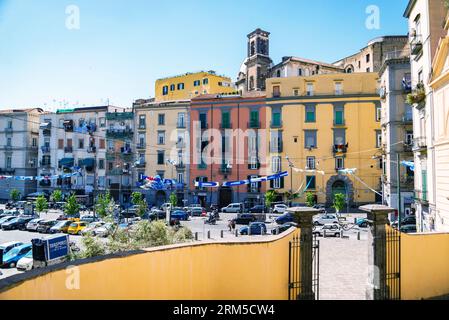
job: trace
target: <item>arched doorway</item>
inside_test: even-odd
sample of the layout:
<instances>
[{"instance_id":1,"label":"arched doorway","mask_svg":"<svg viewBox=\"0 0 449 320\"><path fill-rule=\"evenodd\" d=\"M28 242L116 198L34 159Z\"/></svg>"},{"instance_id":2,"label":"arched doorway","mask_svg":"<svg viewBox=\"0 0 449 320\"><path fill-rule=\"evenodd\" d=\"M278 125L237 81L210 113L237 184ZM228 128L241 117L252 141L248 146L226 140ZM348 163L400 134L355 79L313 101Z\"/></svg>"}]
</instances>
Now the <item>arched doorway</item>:
<instances>
[{"instance_id":1,"label":"arched doorway","mask_svg":"<svg viewBox=\"0 0 449 320\"><path fill-rule=\"evenodd\" d=\"M345 194L346 196L347 191L347 187L345 182L341 180L338 180L334 182L332 186L332 199L334 199L335 195L340 193L341 194Z\"/></svg>"},{"instance_id":2,"label":"arched doorway","mask_svg":"<svg viewBox=\"0 0 449 320\"><path fill-rule=\"evenodd\" d=\"M351 206L354 201L354 187L353 183L347 176L343 175L337 175L333 176L328 180L326 188L326 205L330 207L333 203L335 193L341 193L345 195L348 201L348 205Z\"/></svg>"}]
</instances>

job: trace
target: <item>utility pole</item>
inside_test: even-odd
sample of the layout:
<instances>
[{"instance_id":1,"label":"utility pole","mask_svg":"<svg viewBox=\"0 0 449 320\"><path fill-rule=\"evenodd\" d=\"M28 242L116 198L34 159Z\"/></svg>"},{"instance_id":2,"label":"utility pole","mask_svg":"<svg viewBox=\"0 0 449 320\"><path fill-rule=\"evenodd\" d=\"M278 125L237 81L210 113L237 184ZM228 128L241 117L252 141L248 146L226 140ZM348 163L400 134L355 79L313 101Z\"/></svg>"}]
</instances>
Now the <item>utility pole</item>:
<instances>
[{"instance_id":1,"label":"utility pole","mask_svg":"<svg viewBox=\"0 0 449 320\"><path fill-rule=\"evenodd\" d=\"M401 214L401 188L400 183L401 185L400 178L400 154L401 153L397 152L397 165L396 163L397 171L397 196L398 214L398 230L400 230L401 226L402 219Z\"/></svg>"}]
</instances>

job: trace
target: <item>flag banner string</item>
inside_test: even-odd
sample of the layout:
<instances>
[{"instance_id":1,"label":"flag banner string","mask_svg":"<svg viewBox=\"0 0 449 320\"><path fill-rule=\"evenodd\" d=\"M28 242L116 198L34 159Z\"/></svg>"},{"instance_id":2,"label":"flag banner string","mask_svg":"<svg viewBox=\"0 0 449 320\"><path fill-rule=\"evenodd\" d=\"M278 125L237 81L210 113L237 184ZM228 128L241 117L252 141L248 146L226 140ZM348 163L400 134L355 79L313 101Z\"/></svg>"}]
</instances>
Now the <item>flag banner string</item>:
<instances>
[{"instance_id":1,"label":"flag banner string","mask_svg":"<svg viewBox=\"0 0 449 320\"><path fill-rule=\"evenodd\" d=\"M283 177L285 177L289 175L287 171L285 171L272 175L268 176L249 179L237 181L223 182L224 183L216 182L206 182L196 181L195 183L195 187L215 188L220 186L227 187L236 187L244 185L248 185L252 183L265 182L279 179Z\"/></svg>"},{"instance_id":2,"label":"flag banner string","mask_svg":"<svg viewBox=\"0 0 449 320\"><path fill-rule=\"evenodd\" d=\"M4 175L0 175L0 180L6 180L27 181L36 181L51 180L55 180L74 177L82 176L81 172L73 172L75 173L70 173L59 175L55 175L35 176L16 176Z\"/></svg>"},{"instance_id":3,"label":"flag banner string","mask_svg":"<svg viewBox=\"0 0 449 320\"><path fill-rule=\"evenodd\" d=\"M360 178L354 174L358 170L355 168L351 169L345 169L339 170L339 173L350 175L352 176L363 185L373 192L380 196L382 196L382 194L372 188Z\"/></svg>"}]
</instances>

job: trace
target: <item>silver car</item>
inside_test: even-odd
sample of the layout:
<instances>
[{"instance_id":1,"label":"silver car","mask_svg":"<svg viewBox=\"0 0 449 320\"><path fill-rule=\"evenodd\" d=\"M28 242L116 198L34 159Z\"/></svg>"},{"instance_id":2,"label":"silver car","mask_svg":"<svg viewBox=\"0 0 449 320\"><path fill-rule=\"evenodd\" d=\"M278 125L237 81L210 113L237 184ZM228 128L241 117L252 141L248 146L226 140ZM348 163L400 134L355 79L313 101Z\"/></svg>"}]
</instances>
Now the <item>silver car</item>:
<instances>
[{"instance_id":1,"label":"silver car","mask_svg":"<svg viewBox=\"0 0 449 320\"><path fill-rule=\"evenodd\" d=\"M315 227L315 229L313 232L313 234L318 236L325 237L329 236L340 237L341 235L342 228L337 224L327 224L321 227Z\"/></svg>"},{"instance_id":2,"label":"silver car","mask_svg":"<svg viewBox=\"0 0 449 320\"><path fill-rule=\"evenodd\" d=\"M338 217L334 214L321 214L323 215L318 215L313 218L313 224L316 226L323 226L327 224L339 224L339 222Z\"/></svg>"},{"instance_id":3,"label":"silver car","mask_svg":"<svg viewBox=\"0 0 449 320\"><path fill-rule=\"evenodd\" d=\"M29 231L37 231L38 225L39 227L39 223L45 219L43 219L38 218L30 221L26 226L26 230Z\"/></svg>"}]
</instances>

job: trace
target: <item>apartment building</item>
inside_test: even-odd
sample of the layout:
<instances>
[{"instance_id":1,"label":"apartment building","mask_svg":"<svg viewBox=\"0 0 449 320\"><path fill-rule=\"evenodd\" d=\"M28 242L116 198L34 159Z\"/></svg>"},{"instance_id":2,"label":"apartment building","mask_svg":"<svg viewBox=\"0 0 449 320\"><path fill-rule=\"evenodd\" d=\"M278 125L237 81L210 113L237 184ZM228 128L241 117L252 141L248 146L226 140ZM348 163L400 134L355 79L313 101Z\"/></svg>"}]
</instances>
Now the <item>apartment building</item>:
<instances>
[{"instance_id":1,"label":"apartment building","mask_svg":"<svg viewBox=\"0 0 449 320\"><path fill-rule=\"evenodd\" d=\"M37 175L38 157L39 119L40 115L43 114L43 110L39 108L31 108L29 109L1 110L0 113L0 176L30 176L34 177ZM0 179L0 200L10 200L10 192L13 188L19 190L23 198L30 193L36 192L36 180L19 180L13 178L9 179Z\"/></svg>"},{"instance_id":2,"label":"apartment building","mask_svg":"<svg viewBox=\"0 0 449 320\"><path fill-rule=\"evenodd\" d=\"M437 216L436 203L436 177L435 136L435 112L433 91L429 84L432 71L432 60L436 52L440 38L444 36L444 23L447 11L443 1L435 0L410 0L403 16L408 19L409 31L412 91L410 98L413 105L414 157L415 179L415 207L417 219L417 230L422 232L435 231L436 227L435 221Z\"/></svg>"},{"instance_id":3,"label":"apartment building","mask_svg":"<svg viewBox=\"0 0 449 320\"><path fill-rule=\"evenodd\" d=\"M277 173L288 170L291 176L274 180L270 186L281 194L298 194L297 202L305 202L305 190L314 193L319 203L332 204L335 193L345 193L348 205L366 203L381 202L381 181L381 161L375 158L380 152L381 143L380 100L378 93L378 73L335 73L305 77L273 78L267 80L267 111L266 120L270 127L267 131L269 165L269 173ZM354 175L343 173L343 169L353 169Z\"/></svg>"},{"instance_id":4,"label":"apartment building","mask_svg":"<svg viewBox=\"0 0 449 320\"><path fill-rule=\"evenodd\" d=\"M266 189L266 183L257 182L233 187L223 186L224 183L260 178L266 172L265 133L266 124L265 95L260 92L253 92L243 95L225 96L205 95L192 99L190 107L190 131L191 137L190 160L190 178L191 202L205 205L216 204L222 207L234 202L240 202L245 203L247 207L263 203ZM221 186L217 189L209 189L195 186L195 182L219 182Z\"/></svg>"},{"instance_id":5,"label":"apartment building","mask_svg":"<svg viewBox=\"0 0 449 320\"><path fill-rule=\"evenodd\" d=\"M58 110L54 113L47 113L40 116L39 146L39 166L38 175L45 177L62 176L58 179L44 179L38 182L38 191L45 190L51 192L56 189L60 189L67 193L74 192L79 195L89 195L92 201L95 192L101 192L110 188L110 182L106 178L106 156L107 114L122 111L123 108L108 106L90 107ZM81 176L67 177L62 175L79 172Z\"/></svg>"},{"instance_id":6,"label":"apartment building","mask_svg":"<svg viewBox=\"0 0 449 320\"><path fill-rule=\"evenodd\" d=\"M435 128L434 144L435 148L435 169L436 173L435 178L436 193L435 202L436 207L435 222L435 229L439 232L448 232L449 230L449 131L449 16L447 16L444 29L447 33L445 37L441 38L434 58L432 67L433 71L430 86L434 92Z\"/></svg>"},{"instance_id":7,"label":"apartment building","mask_svg":"<svg viewBox=\"0 0 449 320\"><path fill-rule=\"evenodd\" d=\"M383 157L383 172L382 179L383 187L384 203L390 207L400 209L401 215L406 216L412 214L412 208L414 192L414 172L410 166L405 166L400 163L404 162L413 163L413 107L406 102L406 97L411 91L411 78L410 61L409 57L405 57L390 55L385 61L379 72L380 80L381 113L382 137L382 155L378 155ZM398 199L398 186L400 189L400 199ZM399 181L398 178L398 167L399 169Z\"/></svg>"}]
</instances>

